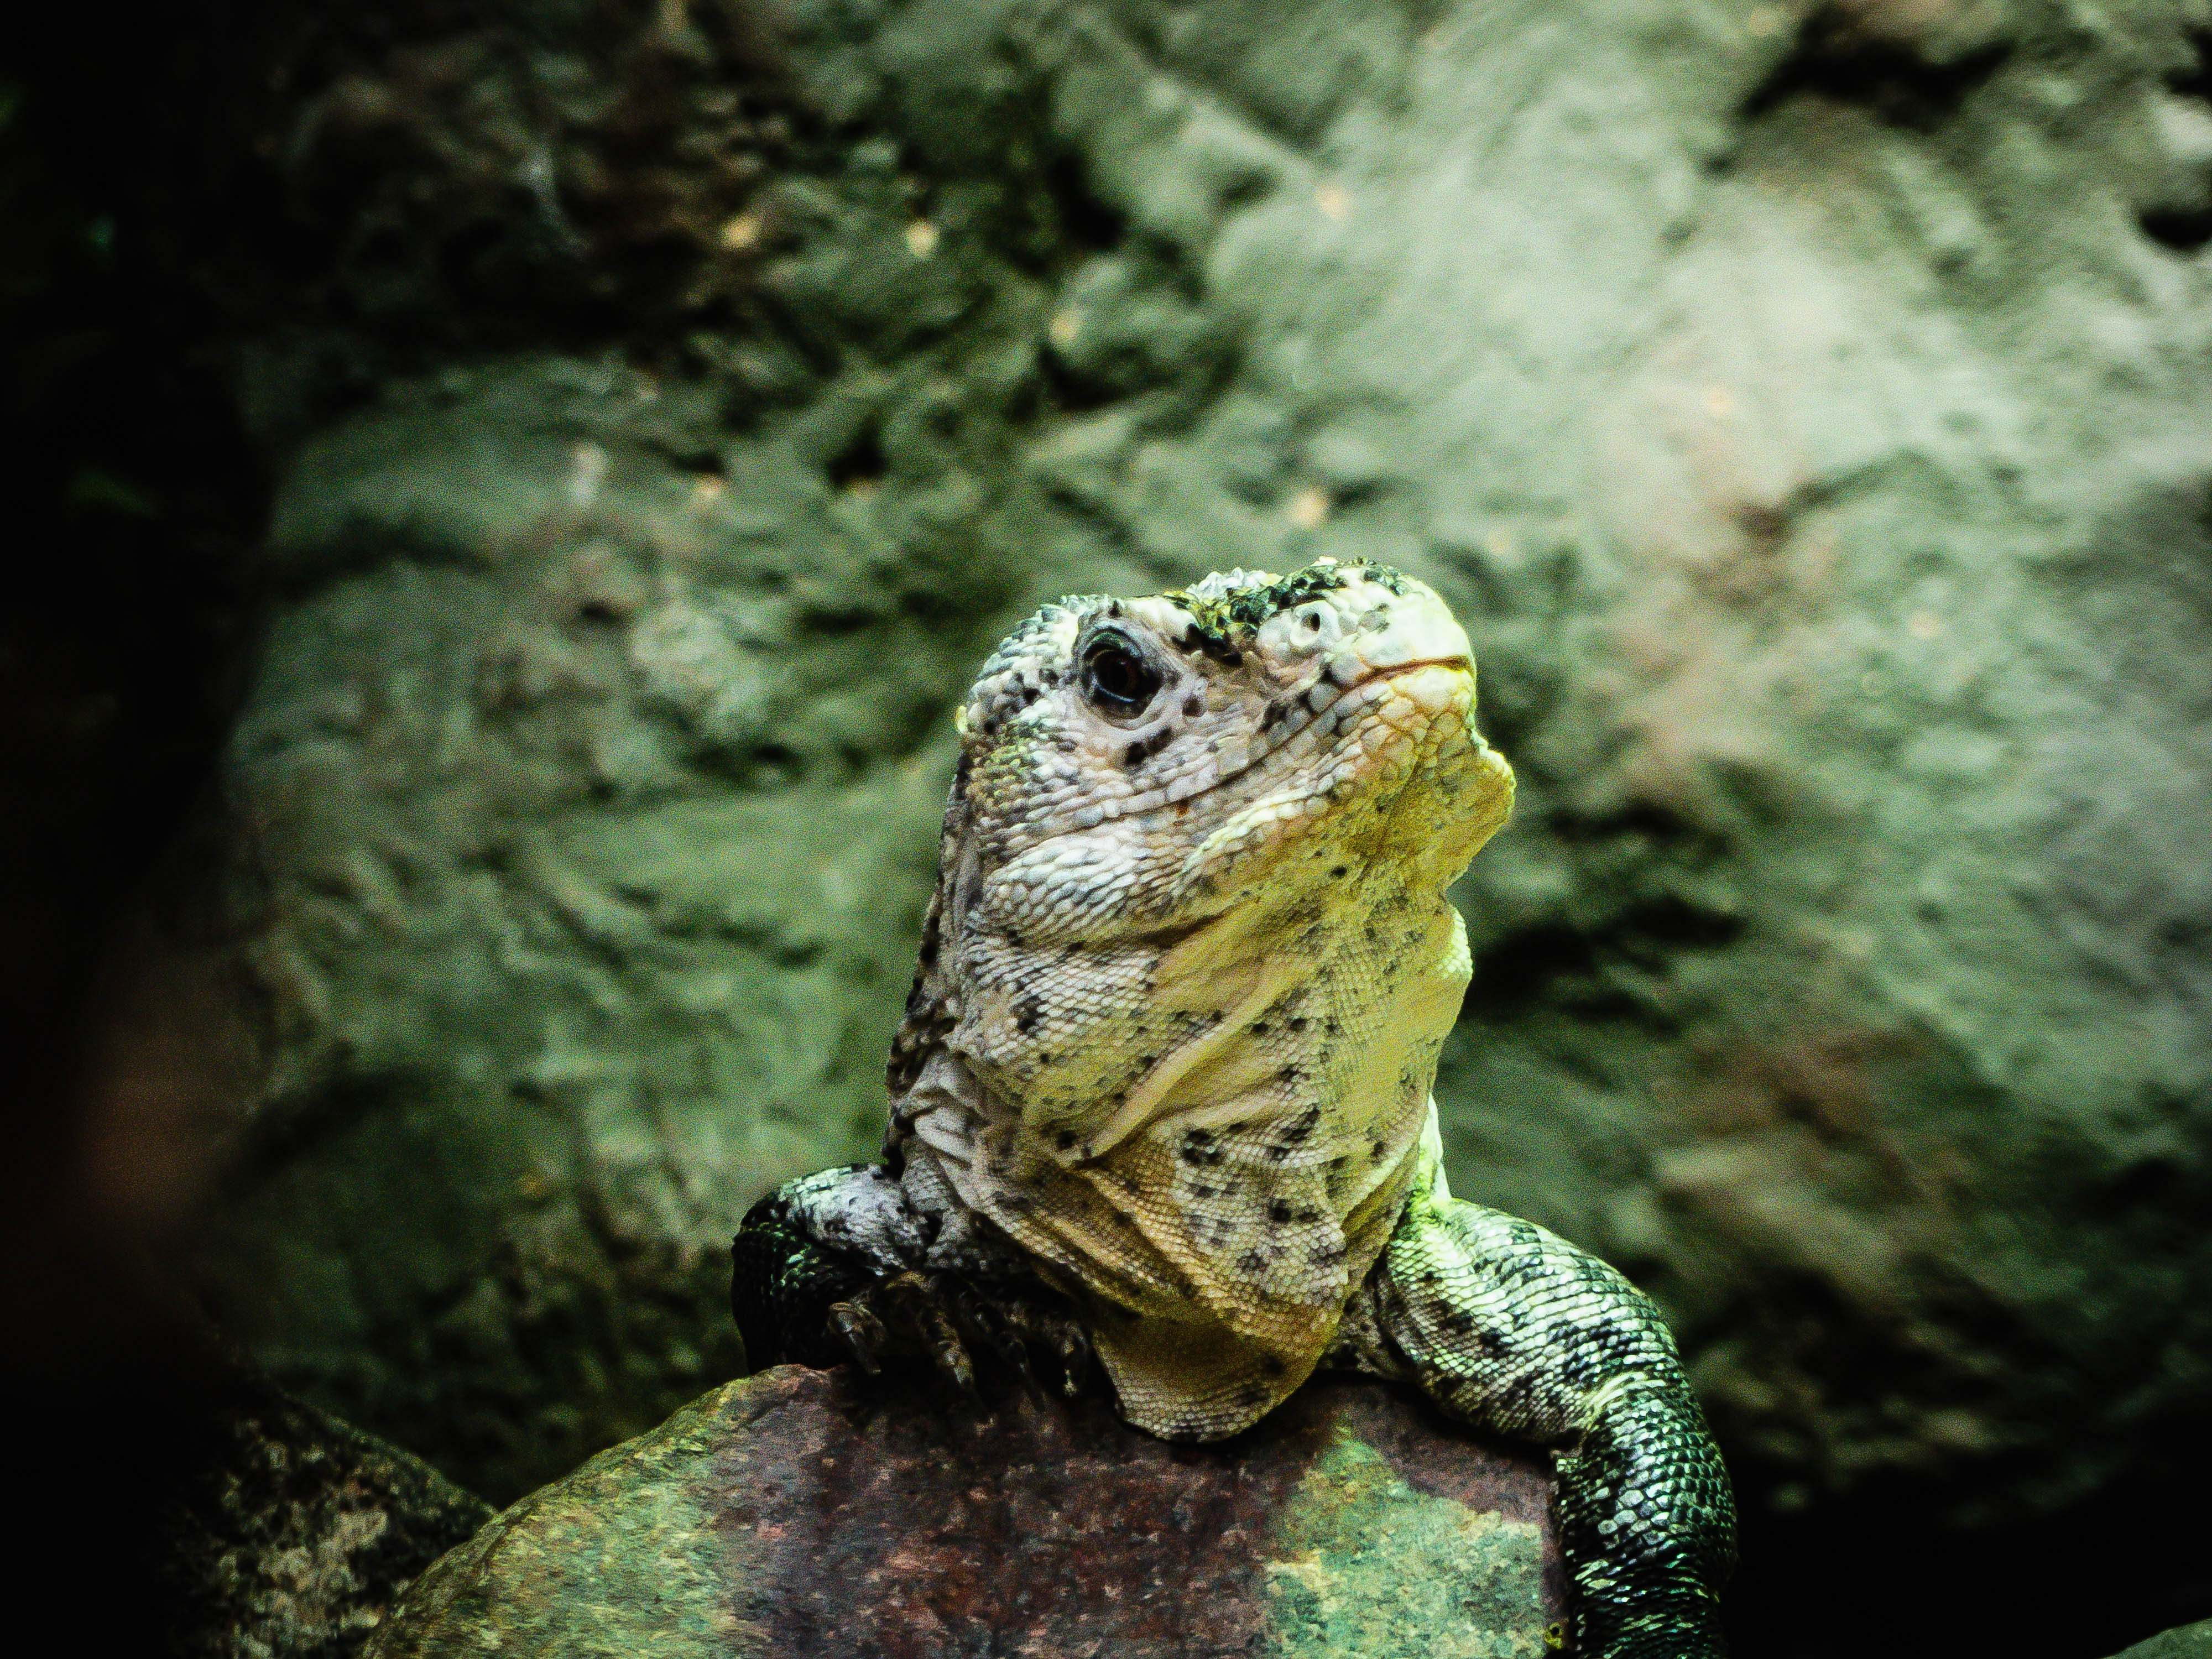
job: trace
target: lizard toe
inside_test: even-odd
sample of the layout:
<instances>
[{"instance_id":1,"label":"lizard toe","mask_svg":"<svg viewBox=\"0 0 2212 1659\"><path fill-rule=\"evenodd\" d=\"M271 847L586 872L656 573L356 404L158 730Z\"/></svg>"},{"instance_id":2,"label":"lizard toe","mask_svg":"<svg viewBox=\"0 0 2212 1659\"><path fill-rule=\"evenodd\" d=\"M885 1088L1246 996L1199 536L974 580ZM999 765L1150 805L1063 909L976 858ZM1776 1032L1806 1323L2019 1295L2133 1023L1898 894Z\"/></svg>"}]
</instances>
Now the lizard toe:
<instances>
[{"instance_id":1,"label":"lizard toe","mask_svg":"<svg viewBox=\"0 0 2212 1659\"><path fill-rule=\"evenodd\" d=\"M1059 1355L1062 1373L1063 1392L1067 1398L1073 1399L1080 1395L1088 1382L1093 1359L1092 1346L1088 1334L1079 1322L1070 1319L1063 1322L1059 1344Z\"/></svg>"},{"instance_id":2,"label":"lizard toe","mask_svg":"<svg viewBox=\"0 0 2212 1659\"><path fill-rule=\"evenodd\" d=\"M1036 1389L1027 1347L1019 1333L1012 1305L1002 1309L957 1279L949 1279L943 1296L959 1329L976 1353L988 1353L1009 1370L1033 1394Z\"/></svg>"},{"instance_id":3,"label":"lizard toe","mask_svg":"<svg viewBox=\"0 0 2212 1659\"><path fill-rule=\"evenodd\" d=\"M922 1273L908 1270L884 1281L880 1289L941 1375L962 1393L974 1398L978 1393L975 1364L939 1286Z\"/></svg>"},{"instance_id":4,"label":"lizard toe","mask_svg":"<svg viewBox=\"0 0 2212 1659\"><path fill-rule=\"evenodd\" d=\"M881 1319L864 1303L857 1300L836 1303L829 1309L828 1318L831 1328L860 1368L870 1376L881 1375L881 1357L890 1347L890 1337Z\"/></svg>"}]
</instances>

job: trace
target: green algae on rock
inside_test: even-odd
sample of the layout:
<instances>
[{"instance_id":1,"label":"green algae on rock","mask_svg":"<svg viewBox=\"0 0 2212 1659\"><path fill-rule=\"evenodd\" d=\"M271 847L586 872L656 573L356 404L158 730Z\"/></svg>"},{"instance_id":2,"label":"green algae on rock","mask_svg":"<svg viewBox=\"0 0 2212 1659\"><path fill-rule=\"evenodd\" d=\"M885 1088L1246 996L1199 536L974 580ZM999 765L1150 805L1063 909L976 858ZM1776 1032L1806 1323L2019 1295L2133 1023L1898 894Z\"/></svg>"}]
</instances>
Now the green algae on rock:
<instances>
[{"instance_id":1,"label":"green algae on rock","mask_svg":"<svg viewBox=\"0 0 2212 1659\"><path fill-rule=\"evenodd\" d=\"M1373 1385L1326 1382L1309 1388L1250 1433L1216 1447L1171 1447L1121 1425L1104 1401L1006 1400L988 1420L965 1402L901 1391L872 1394L846 1374L779 1368L708 1394L656 1429L518 1504L424 1576L371 1650L377 1659L438 1659L500 1650L556 1659L621 1655L659 1659L792 1659L835 1650L909 1659L1014 1650L1041 1659L1112 1652L1119 1659L1197 1659L1229 1653L1307 1659L1357 1652L1365 1659L1539 1659L1565 1604L1543 1461L1467 1441L1408 1395Z\"/></svg>"},{"instance_id":2,"label":"green algae on rock","mask_svg":"<svg viewBox=\"0 0 2212 1659\"><path fill-rule=\"evenodd\" d=\"M1422 1491L1365 1440L1340 1427L1299 1482L1271 1535L1279 1554L1265 1564L1273 1650L1286 1656L1372 1655L1399 1650L1418 1632L1419 1651L1439 1659L1516 1659L1543 1653L1542 1631L1526 1620L1526 1611L1545 1606L1545 1528L1536 1520L1516 1518Z\"/></svg>"}]
</instances>

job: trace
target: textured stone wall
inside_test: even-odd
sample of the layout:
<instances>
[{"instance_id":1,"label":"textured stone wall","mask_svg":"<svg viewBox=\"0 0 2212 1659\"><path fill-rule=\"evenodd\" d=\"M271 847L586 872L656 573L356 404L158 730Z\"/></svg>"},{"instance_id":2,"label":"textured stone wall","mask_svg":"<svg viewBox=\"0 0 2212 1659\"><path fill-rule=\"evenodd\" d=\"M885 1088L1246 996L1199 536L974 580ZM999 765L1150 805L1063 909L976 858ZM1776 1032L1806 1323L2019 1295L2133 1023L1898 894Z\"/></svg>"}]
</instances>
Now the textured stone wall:
<instances>
[{"instance_id":1,"label":"textured stone wall","mask_svg":"<svg viewBox=\"0 0 2212 1659\"><path fill-rule=\"evenodd\" d=\"M720 1247L768 1182L869 1147L951 753L947 710L999 627L1056 591L1156 588L1216 567L1380 556L1438 586L1477 641L1486 727L1520 770L1520 811L1462 885L1479 974L1439 1083L1455 1185L1607 1252L1668 1305L1747 1498L1747 1592L1844 1571L1911 1576L1937 1526L2008 1567L2103 1548L2097 1506L2212 1465L2201 1421L2212 1389L2212 965L2208 965L2212 586L2212 11L2197 0L1730 4L1716 0L1140 3L409 3L270 22L240 52L230 190L264 234L222 263L241 402L275 477L264 653L230 746L186 973L220 988L246 1076L202 1255L221 1316L284 1381L503 1499L648 1424L736 1367ZM2128 1630L2061 1595L2097 1650L2202 1609L2154 1539Z\"/></svg>"}]
</instances>

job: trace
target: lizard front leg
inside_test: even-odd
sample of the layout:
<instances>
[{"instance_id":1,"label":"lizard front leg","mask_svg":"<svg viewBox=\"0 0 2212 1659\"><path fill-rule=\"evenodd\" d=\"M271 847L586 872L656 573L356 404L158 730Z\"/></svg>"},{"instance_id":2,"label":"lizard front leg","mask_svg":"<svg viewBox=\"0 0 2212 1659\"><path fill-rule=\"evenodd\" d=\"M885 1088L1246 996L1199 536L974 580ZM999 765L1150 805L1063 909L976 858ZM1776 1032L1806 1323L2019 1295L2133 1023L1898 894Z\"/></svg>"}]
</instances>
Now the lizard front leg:
<instances>
[{"instance_id":1,"label":"lizard front leg","mask_svg":"<svg viewBox=\"0 0 2212 1659\"><path fill-rule=\"evenodd\" d=\"M1443 1407L1474 1426L1554 1449L1564 1552L1574 1591L1575 1651L1587 1659L1722 1659L1717 1594L1735 1562L1735 1511L1729 1481L1666 1325L1652 1304L1611 1267L1530 1223L1449 1198L1439 1176L1418 1186L1382 1255L1347 1312L1341 1358L1359 1369L1414 1380Z\"/></svg>"},{"instance_id":2,"label":"lizard front leg","mask_svg":"<svg viewBox=\"0 0 2212 1659\"><path fill-rule=\"evenodd\" d=\"M908 1267L902 1238L852 1237L851 1212L878 1206L895 1216L904 1202L879 1165L854 1165L827 1170L787 1182L762 1198L744 1216L732 1243L732 1308L753 1370L783 1361L825 1368L849 1357L829 1315L831 1308Z\"/></svg>"},{"instance_id":3,"label":"lizard front leg","mask_svg":"<svg viewBox=\"0 0 2212 1659\"><path fill-rule=\"evenodd\" d=\"M889 1164L835 1168L787 1182L751 1207L732 1243L732 1308L753 1369L786 1361L823 1368L852 1359L872 1373L886 1355L919 1352L964 1392L975 1389L975 1347L995 1355L1026 1378L1030 1349L1042 1348L1057 1362L1067 1393L1079 1391L1091 1359L1087 1334L1063 1299L1036 1281L1012 1247L983 1235L970 1216L915 1205Z\"/></svg>"}]
</instances>

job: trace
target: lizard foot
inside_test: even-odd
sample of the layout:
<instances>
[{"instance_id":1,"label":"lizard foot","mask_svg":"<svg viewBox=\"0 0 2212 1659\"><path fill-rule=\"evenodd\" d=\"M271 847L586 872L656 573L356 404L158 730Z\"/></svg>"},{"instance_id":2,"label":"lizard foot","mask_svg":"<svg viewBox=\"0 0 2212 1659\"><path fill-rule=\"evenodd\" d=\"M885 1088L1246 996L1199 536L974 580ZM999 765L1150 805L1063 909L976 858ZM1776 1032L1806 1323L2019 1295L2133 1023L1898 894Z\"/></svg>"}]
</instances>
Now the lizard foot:
<instances>
[{"instance_id":1,"label":"lizard foot","mask_svg":"<svg viewBox=\"0 0 2212 1659\"><path fill-rule=\"evenodd\" d=\"M945 1378L965 1395L976 1395L976 1372L968 1346L953 1316L951 1288L940 1275L907 1271L886 1278L829 1308L829 1323L862 1369L872 1376L880 1375L885 1358L918 1352L930 1358Z\"/></svg>"},{"instance_id":2,"label":"lizard foot","mask_svg":"<svg viewBox=\"0 0 2212 1659\"><path fill-rule=\"evenodd\" d=\"M911 1270L890 1276L830 1307L829 1327L857 1364L871 1376L880 1375L887 1358L919 1353L929 1358L944 1378L967 1396L979 1397L976 1353L993 1357L1029 1386L1036 1385L1032 1350L1049 1356L1059 1373L1062 1392L1071 1398L1079 1394L1089 1375L1091 1345L1073 1311L1028 1298L985 1292L952 1274Z\"/></svg>"}]
</instances>

